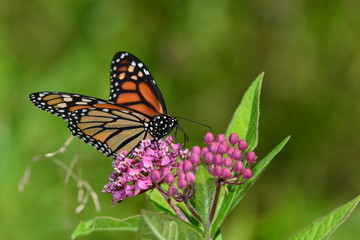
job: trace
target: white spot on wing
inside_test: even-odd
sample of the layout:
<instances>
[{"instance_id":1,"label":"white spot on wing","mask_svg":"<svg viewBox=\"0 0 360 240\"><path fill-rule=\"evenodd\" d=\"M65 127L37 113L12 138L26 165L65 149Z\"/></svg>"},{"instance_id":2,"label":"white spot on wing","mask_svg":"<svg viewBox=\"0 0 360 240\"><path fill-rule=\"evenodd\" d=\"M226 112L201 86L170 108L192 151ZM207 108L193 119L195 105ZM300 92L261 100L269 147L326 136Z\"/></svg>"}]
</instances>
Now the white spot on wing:
<instances>
[{"instance_id":1,"label":"white spot on wing","mask_svg":"<svg viewBox=\"0 0 360 240\"><path fill-rule=\"evenodd\" d=\"M56 105L56 106L60 108L64 108L68 106L67 105L66 103L60 103Z\"/></svg>"}]
</instances>

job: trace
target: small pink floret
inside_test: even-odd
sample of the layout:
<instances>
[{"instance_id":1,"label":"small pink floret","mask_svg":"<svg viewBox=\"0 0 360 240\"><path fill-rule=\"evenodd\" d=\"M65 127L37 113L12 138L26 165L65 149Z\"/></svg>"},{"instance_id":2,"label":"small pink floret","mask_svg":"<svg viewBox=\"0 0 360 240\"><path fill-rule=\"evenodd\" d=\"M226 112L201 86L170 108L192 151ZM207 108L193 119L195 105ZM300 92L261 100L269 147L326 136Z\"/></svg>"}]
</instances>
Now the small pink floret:
<instances>
[{"instance_id":1,"label":"small pink floret","mask_svg":"<svg viewBox=\"0 0 360 240\"><path fill-rule=\"evenodd\" d=\"M248 179L252 177L252 173L251 169L247 168L246 168L243 173L242 176L246 179Z\"/></svg>"},{"instance_id":2,"label":"small pink floret","mask_svg":"<svg viewBox=\"0 0 360 240\"><path fill-rule=\"evenodd\" d=\"M223 134L219 134L216 139L217 142L220 142L226 140L226 136Z\"/></svg>"},{"instance_id":3,"label":"small pink floret","mask_svg":"<svg viewBox=\"0 0 360 240\"><path fill-rule=\"evenodd\" d=\"M244 140L240 140L238 144L238 148L243 151L244 149L245 151L248 147L248 143Z\"/></svg>"},{"instance_id":4,"label":"small pink floret","mask_svg":"<svg viewBox=\"0 0 360 240\"><path fill-rule=\"evenodd\" d=\"M256 156L255 152L251 151L249 151L246 155L246 157L245 157L247 161L251 163L255 162L256 158Z\"/></svg>"},{"instance_id":5,"label":"small pink floret","mask_svg":"<svg viewBox=\"0 0 360 240\"><path fill-rule=\"evenodd\" d=\"M214 137L212 133L210 132L206 133L206 134L204 138L204 142L207 144L209 144L213 142L214 141Z\"/></svg>"},{"instance_id":6,"label":"small pink floret","mask_svg":"<svg viewBox=\"0 0 360 240\"><path fill-rule=\"evenodd\" d=\"M229 138L229 142L233 145L237 144L239 141L239 136L235 133L231 133L233 134L230 134Z\"/></svg>"}]
</instances>

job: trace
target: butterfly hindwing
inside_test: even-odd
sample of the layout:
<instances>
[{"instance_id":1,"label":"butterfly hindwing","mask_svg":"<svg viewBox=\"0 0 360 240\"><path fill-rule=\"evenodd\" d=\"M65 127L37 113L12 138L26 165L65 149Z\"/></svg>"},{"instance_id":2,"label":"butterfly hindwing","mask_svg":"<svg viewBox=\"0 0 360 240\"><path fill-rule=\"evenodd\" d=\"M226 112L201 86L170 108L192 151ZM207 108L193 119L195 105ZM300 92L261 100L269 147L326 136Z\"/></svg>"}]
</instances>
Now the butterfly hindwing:
<instances>
[{"instance_id":1,"label":"butterfly hindwing","mask_svg":"<svg viewBox=\"0 0 360 240\"><path fill-rule=\"evenodd\" d=\"M117 52L112 61L110 73L111 87L109 101L129 107L150 116L161 114L167 114L167 111L163 97L151 74L147 68L139 59L127 52Z\"/></svg>"},{"instance_id":2,"label":"butterfly hindwing","mask_svg":"<svg viewBox=\"0 0 360 240\"><path fill-rule=\"evenodd\" d=\"M87 108L78 110L72 113L68 119L68 127L73 135L77 136L103 153L108 157L115 158L120 151L125 149L129 153L133 148L137 146L140 141L145 138L152 138L148 132L146 127L148 119L141 114L123 110L103 108Z\"/></svg>"}]
</instances>

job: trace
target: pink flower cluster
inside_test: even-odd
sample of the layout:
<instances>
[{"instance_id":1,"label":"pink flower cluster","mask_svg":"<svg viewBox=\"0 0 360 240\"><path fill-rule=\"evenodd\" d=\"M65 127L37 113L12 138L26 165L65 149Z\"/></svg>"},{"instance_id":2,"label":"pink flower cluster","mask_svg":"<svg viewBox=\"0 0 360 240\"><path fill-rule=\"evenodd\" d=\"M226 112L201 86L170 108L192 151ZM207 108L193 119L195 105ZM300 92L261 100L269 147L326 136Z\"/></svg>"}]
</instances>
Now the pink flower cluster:
<instances>
[{"instance_id":1,"label":"pink flower cluster","mask_svg":"<svg viewBox=\"0 0 360 240\"><path fill-rule=\"evenodd\" d=\"M190 157L190 153L188 149L184 149L181 155L184 161L179 161L177 165L174 173L169 170L169 168L165 168L161 171L157 170L154 170L151 176L152 181L157 184L157 188L164 194L170 197L174 197L179 202L185 199L190 199L193 195L195 191L193 187L196 177L196 173L198 169L198 164L200 163L200 159L194 161ZM169 186L167 191L166 189L160 187L161 182ZM177 183L175 187L174 183Z\"/></svg>"},{"instance_id":2,"label":"pink flower cluster","mask_svg":"<svg viewBox=\"0 0 360 240\"><path fill-rule=\"evenodd\" d=\"M173 139L170 135L164 140L153 141L149 139L145 139L141 141L138 147L131 152L131 158L126 151L122 151L112 163L114 171L109 178L109 183L104 186L103 192L112 194L114 204L121 202L127 197L131 197L155 188L167 199L172 198L179 202L186 201L194 196L195 192L194 183L196 179L196 174L202 159L209 173L215 177L217 185L231 184L236 185L242 184L245 180L252 177L252 172L249 166L256 161L256 154L252 151L247 151L248 147L248 143L244 140L240 140L238 135L234 133L230 135L228 139L222 134L217 135L216 140L213 134L209 132L204 136L204 142L208 145L202 148L195 146L190 151L187 149L181 149L181 144L176 144L172 143Z\"/></svg>"},{"instance_id":3,"label":"pink flower cluster","mask_svg":"<svg viewBox=\"0 0 360 240\"><path fill-rule=\"evenodd\" d=\"M155 187L154 180L155 173L161 173L165 176L167 172L168 176L165 181L169 182L173 181L173 176L170 175L173 168L178 167L177 157L187 158L190 151L181 149L181 144L176 144L172 143L172 137L170 136L164 140L152 141L149 139L145 139L140 142L139 146L132 151L132 157L129 157L127 151L122 151L117 158L112 164L115 171L109 177L109 183L104 186L103 192L112 194L114 204L122 201L127 197L131 197L152 189ZM165 178L161 177L163 181Z\"/></svg>"},{"instance_id":4,"label":"pink flower cluster","mask_svg":"<svg viewBox=\"0 0 360 240\"><path fill-rule=\"evenodd\" d=\"M252 170L249 168L250 164L254 163L256 159L256 154L252 151L246 151L248 148L248 143L244 140L240 140L238 135L236 133L232 133L227 140L224 134L220 134L215 138L212 133L208 132L204 138L204 142L208 145L200 150L199 146L194 152L193 150L191 157L201 156L210 174L219 180L219 183L237 185L243 183L238 180L245 180L252 177Z\"/></svg>"}]
</instances>

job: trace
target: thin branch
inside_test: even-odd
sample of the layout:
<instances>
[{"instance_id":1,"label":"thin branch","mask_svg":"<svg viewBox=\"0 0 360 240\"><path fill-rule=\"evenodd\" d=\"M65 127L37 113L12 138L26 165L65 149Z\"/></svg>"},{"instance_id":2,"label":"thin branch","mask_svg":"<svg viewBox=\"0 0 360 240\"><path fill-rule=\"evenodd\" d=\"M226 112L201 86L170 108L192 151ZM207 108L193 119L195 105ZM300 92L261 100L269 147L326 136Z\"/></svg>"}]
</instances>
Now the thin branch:
<instances>
[{"instance_id":1,"label":"thin branch","mask_svg":"<svg viewBox=\"0 0 360 240\"><path fill-rule=\"evenodd\" d=\"M96 193L88 182L77 175L73 172L73 168L75 164L79 159L79 155L75 155L69 166L55 157L57 155L65 152L67 148L74 138L75 137L71 136L65 142L59 149L53 152L38 156L33 157L28 163L23 176L19 183L18 188L19 192L23 192L25 188L29 181L31 175L31 171L33 164L41 160L49 160L61 168L66 172L65 180L66 184L71 177L77 184L78 189L78 200L80 204L76 209L76 213L81 212L84 208L88 200L89 194L93 201L96 210L99 211L101 210L99 201ZM86 192L83 191L85 187Z\"/></svg>"},{"instance_id":2,"label":"thin branch","mask_svg":"<svg viewBox=\"0 0 360 240\"><path fill-rule=\"evenodd\" d=\"M215 194L212 206L211 212L209 218L209 223L211 224L212 222L216 211L217 205L219 198L221 188L221 184L217 183L216 191Z\"/></svg>"},{"instance_id":3,"label":"thin branch","mask_svg":"<svg viewBox=\"0 0 360 240\"><path fill-rule=\"evenodd\" d=\"M199 215L188 200L185 200L184 202L187 207L189 210L197 220L201 223L203 223L203 222L200 216Z\"/></svg>"},{"instance_id":4,"label":"thin branch","mask_svg":"<svg viewBox=\"0 0 360 240\"><path fill-rule=\"evenodd\" d=\"M157 188L161 194L172 208L177 215L183 220L187 222L189 222L189 221L186 217L181 211L178 206L176 206L169 196L166 193L160 186L156 186L156 190Z\"/></svg>"}]
</instances>

